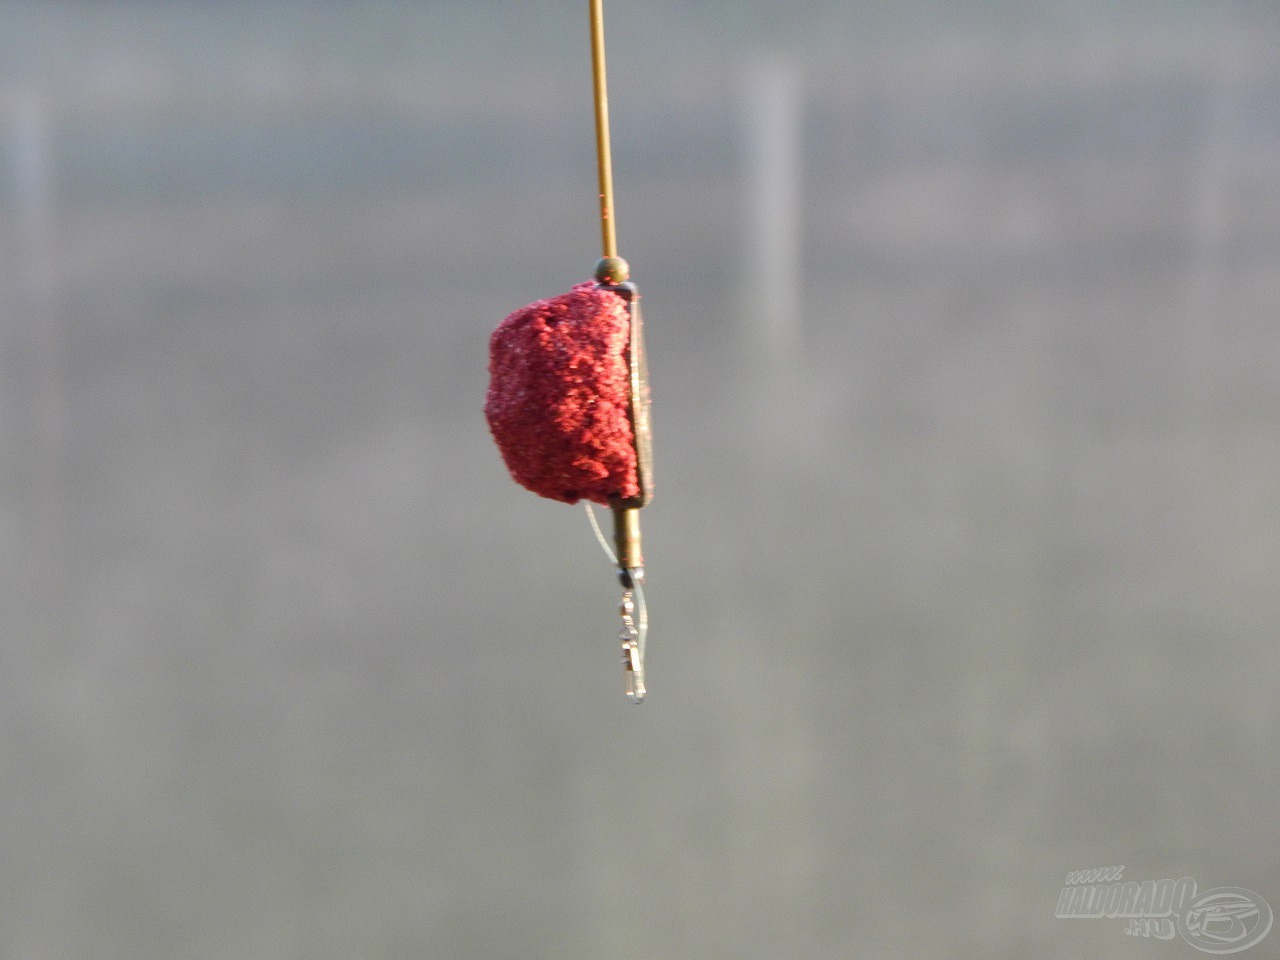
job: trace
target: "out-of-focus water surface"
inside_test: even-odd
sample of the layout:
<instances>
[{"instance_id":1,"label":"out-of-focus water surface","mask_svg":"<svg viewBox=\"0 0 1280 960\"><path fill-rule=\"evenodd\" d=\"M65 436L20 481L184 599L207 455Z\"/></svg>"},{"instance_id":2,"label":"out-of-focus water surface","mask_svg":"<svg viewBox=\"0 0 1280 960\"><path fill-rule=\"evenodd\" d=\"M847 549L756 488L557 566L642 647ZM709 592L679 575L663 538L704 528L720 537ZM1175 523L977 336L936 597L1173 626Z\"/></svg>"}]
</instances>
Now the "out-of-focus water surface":
<instances>
[{"instance_id":1,"label":"out-of-focus water surface","mask_svg":"<svg viewBox=\"0 0 1280 960\"><path fill-rule=\"evenodd\" d=\"M615 579L578 509L539 500L509 481L482 417L489 332L507 312L587 278L599 252L584 5L459 4L7 4L0 51L0 551L10 575L0 595L0 955L7 958L780 957L1138 959L1193 949L1125 934L1127 920L1054 917L1068 872L1122 864L1126 881L1174 878L1252 890L1280 909L1277 845L1280 510L1280 18L1270 3L1150 5L914 4L889 15L841 5L606 3L620 244L644 292L655 403L658 497L643 514L652 619L647 705L622 700Z\"/></svg>"}]
</instances>

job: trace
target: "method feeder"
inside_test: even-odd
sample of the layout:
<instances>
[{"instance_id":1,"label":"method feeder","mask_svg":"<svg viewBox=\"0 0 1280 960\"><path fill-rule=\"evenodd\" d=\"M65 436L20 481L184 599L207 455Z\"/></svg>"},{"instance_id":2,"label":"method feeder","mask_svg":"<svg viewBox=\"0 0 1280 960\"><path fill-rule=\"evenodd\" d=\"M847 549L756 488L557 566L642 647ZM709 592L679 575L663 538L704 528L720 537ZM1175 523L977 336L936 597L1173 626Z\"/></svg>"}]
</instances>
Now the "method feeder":
<instances>
[{"instance_id":1,"label":"method feeder","mask_svg":"<svg viewBox=\"0 0 1280 960\"><path fill-rule=\"evenodd\" d=\"M639 295L627 263L617 255L601 0L589 0L602 251L591 281L575 285L568 293L538 301L508 315L490 338L490 383L484 408L489 427L513 479L539 495L567 503L586 500L588 514L602 544L616 564L623 589L621 642L625 695L635 704L645 699L644 658L648 620L643 591L644 571L638 511L652 499L653 486L650 402ZM613 516L613 550L596 523L590 502L609 507Z\"/></svg>"}]
</instances>

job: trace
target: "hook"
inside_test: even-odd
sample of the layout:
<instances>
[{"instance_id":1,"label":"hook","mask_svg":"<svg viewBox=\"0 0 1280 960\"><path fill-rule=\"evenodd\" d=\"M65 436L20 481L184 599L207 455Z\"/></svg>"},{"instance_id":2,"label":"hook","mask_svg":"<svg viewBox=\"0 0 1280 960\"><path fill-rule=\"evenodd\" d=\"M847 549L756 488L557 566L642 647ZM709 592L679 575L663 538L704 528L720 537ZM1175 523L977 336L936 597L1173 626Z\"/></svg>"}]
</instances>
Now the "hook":
<instances>
[{"instance_id":1,"label":"hook","mask_svg":"<svg viewBox=\"0 0 1280 960\"><path fill-rule=\"evenodd\" d=\"M628 700L635 704L643 703L647 692L645 684L644 667L645 642L648 628L647 610L641 585L645 573L642 567L620 568L620 578L624 587L620 610L623 626L620 638L622 649L622 662L624 673L624 692Z\"/></svg>"},{"instance_id":2,"label":"hook","mask_svg":"<svg viewBox=\"0 0 1280 960\"><path fill-rule=\"evenodd\" d=\"M619 565L618 576L624 590L620 606L623 627L620 637L622 648L621 660L624 671L624 693L629 701L636 704L642 703L646 695L644 659L648 628L648 614L642 586L645 575L644 567L640 565L629 567ZM615 530L619 535L619 544L625 553L634 557L638 549L638 525L633 541L624 534L634 521L635 510L615 512L615 520L622 514L631 515L626 522L619 522ZM612 562L619 563L618 555L610 545L596 518L590 501L583 501L590 525L602 549Z\"/></svg>"}]
</instances>

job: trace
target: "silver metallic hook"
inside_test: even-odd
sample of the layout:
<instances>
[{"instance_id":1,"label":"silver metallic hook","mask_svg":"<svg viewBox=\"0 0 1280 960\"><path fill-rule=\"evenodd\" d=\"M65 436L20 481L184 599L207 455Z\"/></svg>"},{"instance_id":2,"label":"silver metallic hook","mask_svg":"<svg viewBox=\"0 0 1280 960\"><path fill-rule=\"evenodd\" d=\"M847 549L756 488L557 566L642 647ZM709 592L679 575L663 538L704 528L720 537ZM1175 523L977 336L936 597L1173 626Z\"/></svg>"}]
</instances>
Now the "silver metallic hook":
<instances>
[{"instance_id":1,"label":"silver metallic hook","mask_svg":"<svg viewBox=\"0 0 1280 960\"><path fill-rule=\"evenodd\" d=\"M643 567L619 571L624 585L624 591L620 608L623 624L620 638L622 649L622 662L624 673L624 693L629 701L636 704L642 703L646 695L644 668L645 643L647 631L647 612L641 582L643 578Z\"/></svg>"},{"instance_id":2,"label":"silver metallic hook","mask_svg":"<svg viewBox=\"0 0 1280 960\"><path fill-rule=\"evenodd\" d=\"M624 693L630 702L637 704L644 702L646 692L644 664L648 625L647 606L642 588L645 572L641 565L629 568L620 566L618 572L623 589L620 611L623 623L620 639L622 648L621 657L624 673ZM584 501L587 515L592 529L602 549L612 562L619 563L618 556L610 545L599 525L590 502Z\"/></svg>"}]
</instances>

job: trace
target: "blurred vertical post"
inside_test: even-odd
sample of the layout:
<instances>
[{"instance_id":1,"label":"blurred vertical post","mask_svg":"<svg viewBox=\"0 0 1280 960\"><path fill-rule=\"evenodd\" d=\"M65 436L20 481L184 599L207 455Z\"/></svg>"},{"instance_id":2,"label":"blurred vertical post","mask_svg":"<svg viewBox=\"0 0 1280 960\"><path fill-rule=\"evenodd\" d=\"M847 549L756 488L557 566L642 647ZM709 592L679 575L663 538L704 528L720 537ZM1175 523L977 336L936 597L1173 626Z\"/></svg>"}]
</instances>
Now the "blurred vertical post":
<instances>
[{"instance_id":1,"label":"blurred vertical post","mask_svg":"<svg viewBox=\"0 0 1280 960\"><path fill-rule=\"evenodd\" d=\"M27 480L32 499L33 572L42 588L55 598L61 583L63 551L61 483L64 423L63 338L58 316L55 238L53 148L53 123L47 98L30 89L14 99L11 114L11 146L14 195L19 212L23 256L22 279L27 321L22 331L23 354L29 359L23 385L25 405L23 431L29 438L24 446L31 451Z\"/></svg>"},{"instance_id":2,"label":"blurred vertical post","mask_svg":"<svg viewBox=\"0 0 1280 960\"><path fill-rule=\"evenodd\" d=\"M799 70L789 61L779 59L763 62L748 73L745 95L746 216L748 317L751 357L772 392L784 389L797 374L803 304L802 265L802 84ZM782 399L774 396L765 400L768 404Z\"/></svg>"},{"instance_id":3,"label":"blurred vertical post","mask_svg":"<svg viewBox=\"0 0 1280 960\"><path fill-rule=\"evenodd\" d=\"M1226 10L1213 32L1204 38L1203 55L1210 69L1205 73L1201 138L1186 195L1190 255L1186 273L1186 305L1182 322L1180 352L1182 391L1181 448L1175 451L1184 500L1179 527L1182 543L1174 555L1184 587L1183 597L1193 610L1209 609L1220 599L1215 582L1204 575L1206 542L1212 535L1205 526L1206 506L1223 497L1224 465L1230 462L1230 444L1240 427L1223 401L1229 398L1227 351L1228 308L1232 298L1230 240L1245 87L1251 46Z\"/></svg>"},{"instance_id":4,"label":"blurred vertical post","mask_svg":"<svg viewBox=\"0 0 1280 960\"><path fill-rule=\"evenodd\" d=\"M1215 62L1204 97L1207 106L1203 134L1203 148L1190 197L1192 261L1183 347L1188 413L1192 431L1210 439L1215 432L1212 420L1220 369L1220 330L1227 256L1226 237L1238 130L1243 69L1249 50L1237 31L1228 26L1221 28L1215 40L1206 46Z\"/></svg>"},{"instance_id":5,"label":"blurred vertical post","mask_svg":"<svg viewBox=\"0 0 1280 960\"><path fill-rule=\"evenodd\" d=\"M812 721L812 674L808 646L794 635L792 589L782 586L777 602L761 604L756 591L763 580L784 583L804 547L789 523L797 439L804 435L809 421L801 392L802 243L802 85L799 71L788 60L774 59L747 70L742 100L745 221L746 233L743 323L745 347L742 406L751 475L745 484L739 517L747 541L760 545L739 570L734 582L742 594L735 608L764 614L733 618L725 627L731 645L722 661L730 750L727 772L734 803L732 873L740 882L733 896L738 906L738 954L759 956L806 955L814 953L819 850L813 826L815 786L819 772Z\"/></svg>"}]
</instances>

